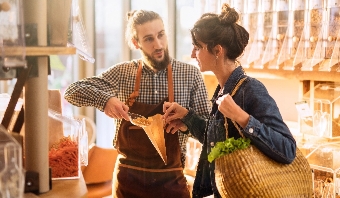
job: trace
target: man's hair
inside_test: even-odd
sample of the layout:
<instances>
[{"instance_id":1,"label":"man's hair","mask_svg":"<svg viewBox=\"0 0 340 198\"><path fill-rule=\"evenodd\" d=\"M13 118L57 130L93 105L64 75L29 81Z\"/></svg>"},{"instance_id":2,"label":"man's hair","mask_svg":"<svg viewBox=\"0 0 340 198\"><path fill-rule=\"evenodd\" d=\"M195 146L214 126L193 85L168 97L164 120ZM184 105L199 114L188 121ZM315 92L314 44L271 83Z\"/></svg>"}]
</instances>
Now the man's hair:
<instances>
[{"instance_id":1,"label":"man's hair","mask_svg":"<svg viewBox=\"0 0 340 198\"><path fill-rule=\"evenodd\" d=\"M143 10L134 10L127 13L127 24L125 36L127 42L131 49L133 49L134 46L132 42L132 39L138 40L136 28L137 25L141 25L147 22L149 22L158 19L162 21L163 23L163 21L159 14L155 12L151 11Z\"/></svg>"}]
</instances>

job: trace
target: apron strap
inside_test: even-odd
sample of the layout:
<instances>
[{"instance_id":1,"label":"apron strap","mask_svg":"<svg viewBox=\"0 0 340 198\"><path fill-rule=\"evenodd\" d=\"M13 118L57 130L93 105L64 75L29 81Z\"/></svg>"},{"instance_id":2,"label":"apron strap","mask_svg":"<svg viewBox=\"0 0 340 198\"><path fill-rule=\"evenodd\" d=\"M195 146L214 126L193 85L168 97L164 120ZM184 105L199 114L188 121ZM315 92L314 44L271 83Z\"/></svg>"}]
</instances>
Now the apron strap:
<instances>
[{"instance_id":1,"label":"apron strap","mask_svg":"<svg viewBox=\"0 0 340 198\"><path fill-rule=\"evenodd\" d=\"M167 71L168 70L167 76L168 78L168 90L169 102L174 102L174 90L173 85L172 70L171 64L169 63Z\"/></svg>"},{"instance_id":2,"label":"apron strap","mask_svg":"<svg viewBox=\"0 0 340 198\"><path fill-rule=\"evenodd\" d=\"M136 77L136 81L135 85L134 90L130 95L126 102L126 103L128 106L132 106L136 99L139 95L139 90L141 78L142 70L142 61L139 61L139 64Z\"/></svg>"},{"instance_id":3,"label":"apron strap","mask_svg":"<svg viewBox=\"0 0 340 198\"><path fill-rule=\"evenodd\" d=\"M142 74L142 61L141 59L138 63L138 68L136 77L136 81L134 89L134 92L131 93L126 103L128 106L132 106L136 99L139 95L139 91L141 78ZM169 102L174 102L174 94L173 85L172 70L170 62L168 65L168 71L167 75L168 79L168 88Z\"/></svg>"}]
</instances>

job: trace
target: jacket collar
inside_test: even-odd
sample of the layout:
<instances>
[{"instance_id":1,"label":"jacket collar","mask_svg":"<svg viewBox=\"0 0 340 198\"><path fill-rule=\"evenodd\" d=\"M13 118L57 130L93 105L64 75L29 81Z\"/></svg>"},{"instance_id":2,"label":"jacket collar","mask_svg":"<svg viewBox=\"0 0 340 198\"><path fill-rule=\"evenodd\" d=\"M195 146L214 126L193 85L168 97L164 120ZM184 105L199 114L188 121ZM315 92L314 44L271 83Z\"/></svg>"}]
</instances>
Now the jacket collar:
<instances>
[{"instance_id":1,"label":"jacket collar","mask_svg":"<svg viewBox=\"0 0 340 198\"><path fill-rule=\"evenodd\" d=\"M245 76L245 72L242 66L238 66L232 73L224 85L223 95L231 92L234 88L240 79L244 76ZM214 93L213 98L214 100L218 95L218 93L221 87L218 85Z\"/></svg>"}]
</instances>

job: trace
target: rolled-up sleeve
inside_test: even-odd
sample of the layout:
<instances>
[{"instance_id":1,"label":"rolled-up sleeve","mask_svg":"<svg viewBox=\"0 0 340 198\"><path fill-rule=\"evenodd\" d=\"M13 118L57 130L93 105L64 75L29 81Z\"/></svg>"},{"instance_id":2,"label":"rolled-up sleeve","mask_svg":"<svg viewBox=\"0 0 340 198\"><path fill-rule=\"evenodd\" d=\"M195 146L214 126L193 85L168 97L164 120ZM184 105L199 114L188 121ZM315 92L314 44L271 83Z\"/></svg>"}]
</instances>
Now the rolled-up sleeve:
<instances>
[{"instance_id":1,"label":"rolled-up sleeve","mask_svg":"<svg viewBox=\"0 0 340 198\"><path fill-rule=\"evenodd\" d=\"M117 67L113 67L104 72L98 76L89 77L75 82L70 85L65 91L64 98L70 103L74 105L79 107L86 106L92 106L96 108L101 111L103 111L107 101L112 97L116 97L117 95L118 84L119 80L119 75L115 76L118 72L112 72L111 70L119 69Z\"/></svg>"}]
</instances>

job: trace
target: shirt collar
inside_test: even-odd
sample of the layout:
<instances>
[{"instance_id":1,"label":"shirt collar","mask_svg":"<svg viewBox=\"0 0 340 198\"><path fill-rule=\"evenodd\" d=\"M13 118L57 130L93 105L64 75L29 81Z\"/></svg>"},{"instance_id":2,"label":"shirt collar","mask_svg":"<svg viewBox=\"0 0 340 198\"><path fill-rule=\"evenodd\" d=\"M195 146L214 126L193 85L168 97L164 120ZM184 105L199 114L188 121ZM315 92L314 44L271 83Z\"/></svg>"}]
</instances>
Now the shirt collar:
<instances>
[{"instance_id":1,"label":"shirt collar","mask_svg":"<svg viewBox=\"0 0 340 198\"><path fill-rule=\"evenodd\" d=\"M144 71L149 74L155 75L156 74L158 75L165 74L167 73L167 69L166 69L156 72L150 68L144 65L146 64L143 62L143 71ZM174 59L172 58L170 58L170 65L171 63L172 67L175 67L173 63L174 63ZM173 69L174 71L174 68Z\"/></svg>"}]
</instances>

